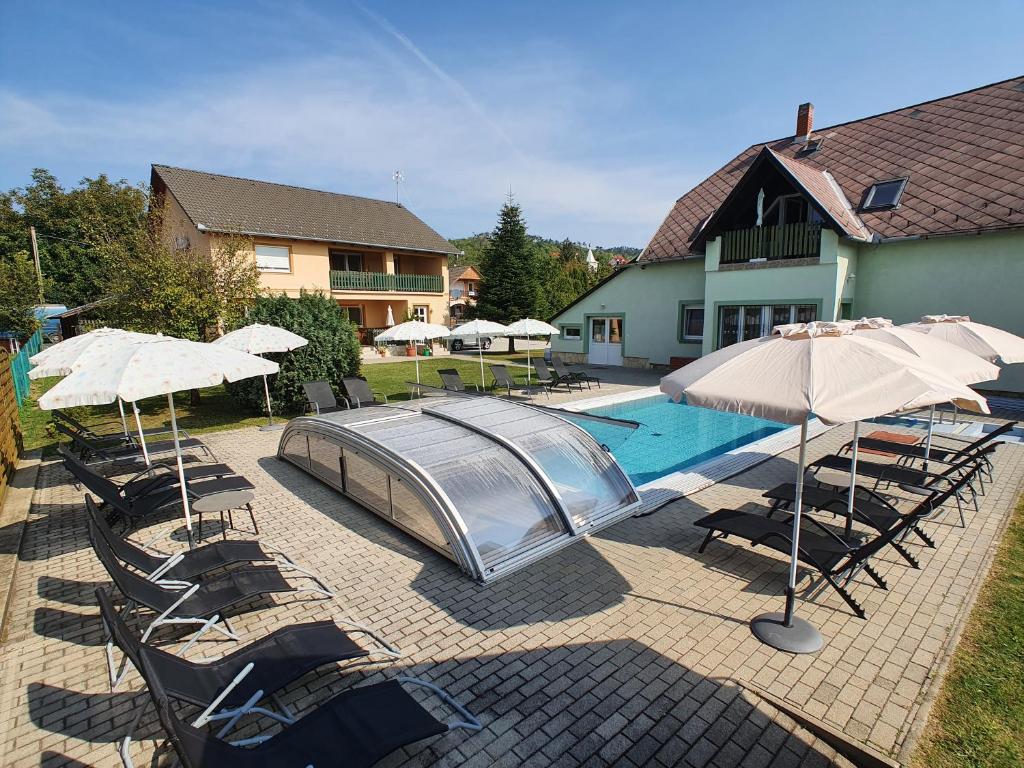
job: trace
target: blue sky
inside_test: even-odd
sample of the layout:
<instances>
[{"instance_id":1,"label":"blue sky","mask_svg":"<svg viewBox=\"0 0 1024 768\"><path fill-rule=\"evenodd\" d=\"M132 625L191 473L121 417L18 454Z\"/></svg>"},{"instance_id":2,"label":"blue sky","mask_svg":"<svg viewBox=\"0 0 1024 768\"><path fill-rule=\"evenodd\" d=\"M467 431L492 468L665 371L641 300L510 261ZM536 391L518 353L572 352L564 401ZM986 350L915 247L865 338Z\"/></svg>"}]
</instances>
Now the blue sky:
<instances>
[{"instance_id":1,"label":"blue sky","mask_svg":"<svg viewBox=\"0 0 1024 768\"><path fill-rule=\"evenodd\" d=\"M403 201L447 237L488 230L510 185L536 234L608 245L644 245L676 198L749 144L792 134L799 102L813 101L819 128L1022 74L1024 43L1024 2L703 3L401 2L266 3L262 2L62 2L3 0L0 4L0 189L26 184L32 167L49 167L65 184L102 173L147 182L150 163L157 162L376 197L393 198L392 171L404 171Z\"/></svg>"}]
</instances>

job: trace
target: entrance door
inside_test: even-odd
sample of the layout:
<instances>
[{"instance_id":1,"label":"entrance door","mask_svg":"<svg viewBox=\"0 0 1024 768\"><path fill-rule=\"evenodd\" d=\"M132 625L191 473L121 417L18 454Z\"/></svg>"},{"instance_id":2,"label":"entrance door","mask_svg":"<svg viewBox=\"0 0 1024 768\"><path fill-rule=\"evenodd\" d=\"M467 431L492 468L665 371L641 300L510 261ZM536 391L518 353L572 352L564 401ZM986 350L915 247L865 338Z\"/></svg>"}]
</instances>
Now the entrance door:
<instances>
[{"instance_id":1,"label":"entrance door","mask_svg":"<svg viewBox=\"0 0 1024 768\"><path fill-rule=\"evenodd\" d=\"M622 318L608 317L596 317L591 319L588 355L588 363L596 365L622 365L622 354L623 322Z\"/></svg>"}]
</instances>

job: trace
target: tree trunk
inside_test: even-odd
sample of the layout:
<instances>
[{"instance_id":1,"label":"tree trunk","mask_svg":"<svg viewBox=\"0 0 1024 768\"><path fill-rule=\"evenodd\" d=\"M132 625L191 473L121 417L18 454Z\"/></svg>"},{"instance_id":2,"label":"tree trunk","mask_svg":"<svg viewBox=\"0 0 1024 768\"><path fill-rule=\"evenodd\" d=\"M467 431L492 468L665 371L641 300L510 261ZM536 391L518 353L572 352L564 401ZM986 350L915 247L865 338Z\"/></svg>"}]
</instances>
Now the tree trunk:
<instances>
[{"instance_id":1,"label":"tree trunk","mask_svg":"<svg viewBox=\"0 0 1024 768\"><path fill-rule=\"evenodd\" d=\"M199 389L191 389L190 392L190 407L198 407L201 402L200 393Z\"/></svg>"},{"instance_id":2,"label":"tree trunk","mask_svg":"<svg viewBox=\"0 0 1024 768\"><path fill-rule=\"evenodd\" d=\"M508 343L509 341L508 350L508 354L515 353L515 337L508 337Z\"/></svg>"}]
</instances>

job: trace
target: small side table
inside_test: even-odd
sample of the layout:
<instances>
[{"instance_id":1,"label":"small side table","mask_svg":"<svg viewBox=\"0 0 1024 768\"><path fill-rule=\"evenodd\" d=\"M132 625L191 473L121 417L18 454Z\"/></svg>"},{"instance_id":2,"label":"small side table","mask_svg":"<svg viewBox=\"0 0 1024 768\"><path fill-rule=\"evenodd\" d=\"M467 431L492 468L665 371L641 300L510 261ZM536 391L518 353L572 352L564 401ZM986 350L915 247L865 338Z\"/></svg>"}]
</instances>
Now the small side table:
<instances>
[{"instance_id":1,"label":"small side table","mask_svg":"<svg viewBox=\"0 0 1024 768\"><path fill-rule=\"evenodd\" d=\"M191 509L198 514L197 541L202 541L203 514L220 514L222 535L225 540L227 527L234 528L232 512L237 509L243 509L248 510L255 535L259 534L251 503L254 498L254 493L250 490L236 490L207 495L195 500L191 505ZM228 525L224 526L225 513L227 513Z\"/></svg>"}]
</instances>

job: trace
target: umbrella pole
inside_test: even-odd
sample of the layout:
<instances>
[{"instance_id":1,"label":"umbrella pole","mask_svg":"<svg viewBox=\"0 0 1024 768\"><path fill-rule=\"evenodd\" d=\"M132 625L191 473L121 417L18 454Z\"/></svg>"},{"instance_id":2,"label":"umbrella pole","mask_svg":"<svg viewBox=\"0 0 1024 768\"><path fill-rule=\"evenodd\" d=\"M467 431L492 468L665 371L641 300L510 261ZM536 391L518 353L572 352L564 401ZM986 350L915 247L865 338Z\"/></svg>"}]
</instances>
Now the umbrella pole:
<instances>
[{"instance_id":1,"label":"umbrella pole","mask_svg":"<svg viewBox=\"0 0 1024 768\"><path fill-rule=\"evenodd\" d=\"M266 426L269 429L273 427L272 408L272 404L269 391L268 378L265 373L262 378L263 378L268 415L268 422Z\"/></svg>"},{"instance_id":2,"label":"umbrella pole","mask_svg":"<svg viewBox=\"0 0 1024 768\"><path fill-rule=\"evenodd\" d=\"M477 335L478 356L479 358L481 378L481 389L485 389L484 372L484 368L482 354L482 348L481 339L479 335Z\"/></svg>"},{"instance_id":3,"label":"umbrella pole","mask_svg":"<svg viewBox=\"0 0 1024 768\"><path fill-rule=\"evenodd\" d=\"M807 430L806 417L801 426L801 433L792 538L791 557L788 582L786 589L786 607L784 613L768 613L757 616L751 622L751 632L762 642L774 648L793 653L814 653L822 647L823 639L818 630L805 620L794 616L795 611L796 579L798 567L799 538L806 456Z\"/></svg>"},{"instance_id":4,"label":"umbrella pole","mask_svg":"<svg viewBox=\"0 0 1024 768\"><path fill-rule=\"evenodd\" d=\"M416 376L417 384L421 383L420 380L420 375L418 359L419 355L414 355L415 361L416 372Z\"/></svg>"},{"instance_id":5,"label":"umbrella pole","mask_svg":"<svg viewBox=\"0 0 1024 768\"><path fill-rule=\"evenodd\" d=\"M935 405L933 404L929 410L929 422L925 445L925 452L923 465L923 469L927 472L930 455L930 451L932 439L934 421L935 411Z\"/></svg>"},{"instance_id":6,"label":"umbrella pole","mask_svg":"<svg viewBox=\"0 0 1024 768\"><path fill-rule=\"evenodd\" d=\"M178 473L189 548L194 550L195 544L193 537L191 516L188 495L188 490L185 477L182 454L180 445L173 396L172 392L167 393L168 406L170 411L173 440L175 449Z\"/></svg>"},{"instance_id":7,"label":"umbrella pole","mask_svg":"<svg viewBox=\"0 0 1024 768\"><path fill-rule=\"evenodd\" d=\"M151 463L145 439L144 432L141 422L139 409L136 402L132 401L133 412L139 436L140 444L146 466L150 467Z\"/></svg>"},{"instance_id":8,"label":"umbrella pole","mask_svg":"<svg viewBox=\"0 0 1024 768\"><path fill-rule=\"evenodd\" d=\"M527 387L531 386L530 385L531 379L531 369L532 365L531 361L530 338L529 333L527 336L527 356L528 360L527 381Z\"/></svg>"},{"instance_id":9,"label":"umbrella pole","mask_svg":"<svg viewBox=\"0 0 1024 768\"><path fill-rule=\"evenodd\" d=\"M119 410L120 418L122 425L123 433L126 438L130 438L126 420L124 408L123 401L119 396L117 400Z\"/></svg>"},{"instance_id":10,"label":"umbrella pole","mask_svg":"<svg viewBox=\"0 0 1024 768\"><path fill-rule=\"evenodd\" d=\"M859 444L859 433L860 421L855 421L852 445L851 465L850 484L848 492L847 509L847 517L845 529L845 534L847 537L851 536L852 530L853 509L855 501L856 481L857 468Z\"/></svg>"}]
</instances>

